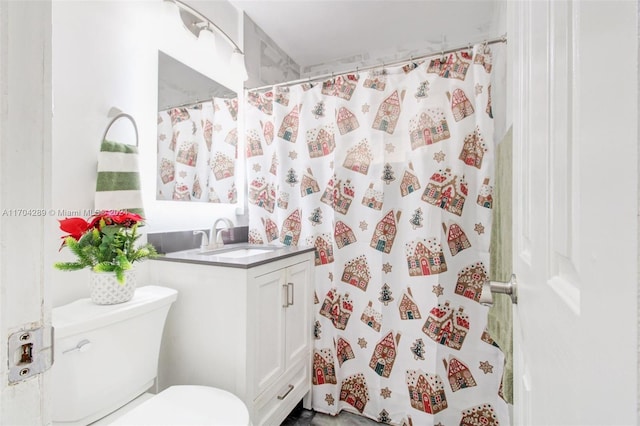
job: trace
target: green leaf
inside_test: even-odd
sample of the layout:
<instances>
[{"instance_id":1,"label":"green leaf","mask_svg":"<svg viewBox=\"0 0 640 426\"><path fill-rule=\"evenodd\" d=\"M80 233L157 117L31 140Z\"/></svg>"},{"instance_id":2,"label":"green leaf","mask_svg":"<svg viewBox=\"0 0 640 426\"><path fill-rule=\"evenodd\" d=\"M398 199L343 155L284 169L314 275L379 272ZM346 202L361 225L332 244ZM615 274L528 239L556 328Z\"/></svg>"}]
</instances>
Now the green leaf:
<instances>
[{"instance_id":1,"label":"green leaf","mask_svg":"<svg viewBox=\"0 0 640 426\"><path fill-rule=\"evenodd\" d=\"M115 272L116 272L116 277L118 281L120 284L124 284L124 273L122 269L118 268L117 268Z\"/></svg>"},{"instance_id":2,"label":"green leaf","mask_svg":"<svg viewBox=\"0 0 640 426\"><path fill-rule=\"evenodd\" d=\"M103 262L94 266L93 269L96 272L115 272L116 266L108 262Z\"/></svg>"},{"instance_id":3,"label":"green leaf","mask_svg":"<svg viewBox=\"0 0 640 426\"><path fill-rule=\"evenodd\" d=\"M156 256L157 252L151 244L146 244L136 247L135 243L142 236L137 231L138 223L128 228L118 225L106 225L103 218L98 228L93 229L85 234L77 241L71 237L65 238L65 244L77 258L76 262L59 262L53 265L59 270L76 270L88 267L97 272L114 272L121 277L119 281L124 282L124 271L132 268L134 262L143 260L146 258Z\"/></svg>"},{"instance_id":4,"label":"green leaf","mask_svg":"<svg viewBox=\"0 0 640 426\"><path fill-rule=\"evenodd\" d=\"M78 262L58 262L54 263L54 268L64 271L73 271L80 270L86 267L86 265Z\"/></svg>"}]
</instances>

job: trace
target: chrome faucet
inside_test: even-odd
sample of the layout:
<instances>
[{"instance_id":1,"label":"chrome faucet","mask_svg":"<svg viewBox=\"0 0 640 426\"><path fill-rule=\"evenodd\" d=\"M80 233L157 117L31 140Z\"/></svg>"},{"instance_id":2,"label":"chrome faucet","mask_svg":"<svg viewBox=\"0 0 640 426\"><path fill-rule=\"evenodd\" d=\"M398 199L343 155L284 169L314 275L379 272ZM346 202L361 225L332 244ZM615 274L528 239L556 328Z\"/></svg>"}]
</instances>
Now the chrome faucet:
<instances>
[{"instance_id":1,"label":"chrome faucet","mask_svg":"<svg viewBox=\"0 0 640 426\"><path fill-rule=\"evenodd\" d=\"M222 231L233 227L233 223L227 218L222 217L217 219L214 223L209 233L210 239L209 248L219 248L225 246L222 238ZM217 230L217 225L220 221L224 222L224 226L219 230ZM216 235L214 243L214 234Z\"/></svg>"}]
</instances>

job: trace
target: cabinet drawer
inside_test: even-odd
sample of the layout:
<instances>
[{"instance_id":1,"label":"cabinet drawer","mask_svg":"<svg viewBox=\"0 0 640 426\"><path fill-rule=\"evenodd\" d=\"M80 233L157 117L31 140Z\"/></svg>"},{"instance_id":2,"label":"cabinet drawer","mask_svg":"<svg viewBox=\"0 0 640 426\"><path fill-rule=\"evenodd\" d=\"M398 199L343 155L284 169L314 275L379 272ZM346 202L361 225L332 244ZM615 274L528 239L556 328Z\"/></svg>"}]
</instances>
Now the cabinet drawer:
<instances>
[{"instance_id":1,"label":"cabinet drawer","mask_svg":"<svg viewBox=\"0 0 640 426\"><path fill-rule=\"evenodd\" d=\"M264 392L254 401L255 412L254 425L271 425L280 424L293 409L302 398L310 389L310 365L303 363L298 366L285 373L282 378Z\"/></svg>"}]
</instances>

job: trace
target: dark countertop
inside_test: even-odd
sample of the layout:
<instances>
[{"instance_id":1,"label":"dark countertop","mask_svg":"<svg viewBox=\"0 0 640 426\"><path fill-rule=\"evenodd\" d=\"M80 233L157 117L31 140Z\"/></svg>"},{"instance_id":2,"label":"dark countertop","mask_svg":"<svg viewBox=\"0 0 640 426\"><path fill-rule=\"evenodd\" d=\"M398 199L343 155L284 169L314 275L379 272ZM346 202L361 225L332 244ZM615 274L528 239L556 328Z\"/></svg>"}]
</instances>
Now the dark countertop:
<instances>
[{"instance_id":1,"label":"dark countertop","mask_svg":"<svg viewBox=\"0 0 640 426\"><path fill-rule=\"evenodd\" d=\"M179 251L165 254L158 257L152 258L152 260L188 263L227 267L240 268L246 269L265 264L278 260L315 250L315 247L301 247L266 245L257 245L245 243L239 243L235 244L225 244L222 248L208 250L206 253L202 253L199 248ZM246 256L242 255L238 256L244 250L255 251L255 253Z\"/></svg>"}]
</instances>

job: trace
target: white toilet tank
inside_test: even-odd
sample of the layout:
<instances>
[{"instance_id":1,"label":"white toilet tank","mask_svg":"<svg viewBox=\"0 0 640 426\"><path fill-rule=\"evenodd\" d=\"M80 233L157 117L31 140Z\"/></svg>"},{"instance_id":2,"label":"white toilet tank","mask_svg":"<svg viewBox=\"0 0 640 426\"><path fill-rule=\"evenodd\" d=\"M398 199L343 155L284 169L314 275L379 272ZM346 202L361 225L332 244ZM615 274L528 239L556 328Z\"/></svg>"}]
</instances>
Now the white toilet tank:
<instances>
[{"instance_id":1,"label":"white toilet tank","mask_svg":"<svg viewBox=\"0 0 640 426\"><path fill-rule=\"evenodd\" d=\"M53 385L53 423L75 425L86 425L116 410L147 390L152 386L157 373L159 352L164 325L170 306L177 298L177 291L164 287L147 286L138 288L131 302L114 305L96 305L89 299L82 299L53 309L52 322L55 329L54 363L52 367Z\"/></svg>"}]
</instances>

